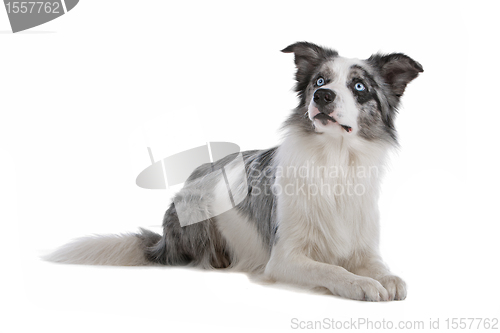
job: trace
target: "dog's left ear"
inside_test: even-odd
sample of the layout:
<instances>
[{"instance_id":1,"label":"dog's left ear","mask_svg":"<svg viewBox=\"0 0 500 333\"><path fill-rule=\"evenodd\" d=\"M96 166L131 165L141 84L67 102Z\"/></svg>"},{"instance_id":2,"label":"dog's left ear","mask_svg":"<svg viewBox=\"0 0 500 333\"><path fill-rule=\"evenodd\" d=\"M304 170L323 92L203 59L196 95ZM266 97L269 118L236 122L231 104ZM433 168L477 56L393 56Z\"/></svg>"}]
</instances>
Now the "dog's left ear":
<instances>
[{"instance_id":1,"label":"dog's left ear","mask_svg":"<svg viewBox=\"0 0 500 333\"><path fill-rule=\"evenodd\" d=\"M419 73L424 72L423 68L419 63L407 56L401 53L394 53L386 55L376 54L371 56L367 61L374 67L377 69L382 77L397 97L401 97L403 94L408 83L417 77Z\"/></svg>"}]
</instances>

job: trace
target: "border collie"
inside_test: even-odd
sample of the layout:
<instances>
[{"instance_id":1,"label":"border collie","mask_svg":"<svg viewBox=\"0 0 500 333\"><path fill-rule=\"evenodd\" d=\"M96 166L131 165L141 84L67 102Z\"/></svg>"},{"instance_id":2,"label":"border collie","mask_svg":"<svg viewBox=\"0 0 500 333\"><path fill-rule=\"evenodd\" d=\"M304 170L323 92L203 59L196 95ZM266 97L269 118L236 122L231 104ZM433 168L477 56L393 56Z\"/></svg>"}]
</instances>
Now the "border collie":
<instances>
[{"instance_id":1,"label":"border collie","mask_svg":"<svg viewBox=\"0 0 500 333\"><path fill-rule=\"evenodd\" d=\"M299 103L283 125L284 137L280 145L270 149L239 152L244 172L238 172L235 155L229 155L216 162L202 165L195 170L166 212L163 222L163 236L143 229L137 234L107 235L81 238L60 248L45 258L50 261L81 264L114 265L189 265L207 268L228 268L257 274L269 280L309 287L324 287L335 295L356 300L376 301L403 300L407 294L405 282L389 270L379 255L379 212L377 206L381 179L388 152L398 146L394 122L400 100L408 83L424 71L421 65L404 54L375 54L365 60L343 58L336 51L306 42L299 42L282 49L283 53L293 53L296 66L296 87ZM243 197L228 210L220 207L228 183L231 189L242 188ZM189 220L180 221L181 214Z\"/></svg>"}]
</instances>

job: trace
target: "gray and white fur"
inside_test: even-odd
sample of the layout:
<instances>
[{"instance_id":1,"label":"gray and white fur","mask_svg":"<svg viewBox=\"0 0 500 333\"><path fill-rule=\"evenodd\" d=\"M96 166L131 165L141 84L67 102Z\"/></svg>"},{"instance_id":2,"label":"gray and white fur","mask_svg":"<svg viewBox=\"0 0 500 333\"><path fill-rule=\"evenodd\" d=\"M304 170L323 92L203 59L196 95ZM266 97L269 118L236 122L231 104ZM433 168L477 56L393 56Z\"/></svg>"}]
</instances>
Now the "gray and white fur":
<instances>
[{"instance_id":1,"label":"gray and white fur","mask_svg":"<svg viewBox=\"0 0 500 333\"><path fill-rule=\"evenodd\" d=\"M404 54L376 54L365 60L342 58L336 51L305 42L298 42L285 48L282 52L294 54L296 67L296 89L300 103L283 125L284 137L281 145L269 149L242 152L249 194L236 207L202 222L181 226L177 211L191 212L195 221L205 214L199 207L217 207L223 183L213 171L224 166L232 187L243 184L230 164L235 156L229 156L213 164L203 165L196 169L165 214L163 222L163 236L144 229L139 233L81 238L60 248L46 258L51 261L81 264L116 265L189 265L207 268L227 268L259 274L271 280L309 287L325 287L335 295L352 299L372 301L401 300L406 298L406 286L403 280L390 272L379 255L379 214L377 205L380 181L388 152L397 145L397 135L394 123L398 105L408 83L424 71L421 65Z\"/></svg>"}]
</instances>

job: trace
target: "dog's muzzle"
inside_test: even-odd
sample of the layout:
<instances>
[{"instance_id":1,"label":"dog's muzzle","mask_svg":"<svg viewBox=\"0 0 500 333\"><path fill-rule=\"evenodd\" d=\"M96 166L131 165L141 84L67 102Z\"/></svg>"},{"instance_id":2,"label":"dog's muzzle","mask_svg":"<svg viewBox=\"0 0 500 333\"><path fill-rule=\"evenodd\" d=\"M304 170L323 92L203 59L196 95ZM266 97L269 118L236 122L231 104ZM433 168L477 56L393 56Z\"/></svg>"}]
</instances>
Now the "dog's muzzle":
<instances>
[{"instance_id":1,"label":"dog's muzzle","mask_svg":"<svg viewBox=\"0 0 500 333\"><path fill-rule=\"evenodd\" d=\"M316 90L313 96L313 100L319 113L314 116L314 119L321 121L322 125L326 125L329 121L336 124L337 120L329 115L334 111L326 106L335 100L336 96L335 92L329 89L323 89L325 88ZM348 133L352 132L352 127L338 123Z\"/></svg>"}]
</instances>

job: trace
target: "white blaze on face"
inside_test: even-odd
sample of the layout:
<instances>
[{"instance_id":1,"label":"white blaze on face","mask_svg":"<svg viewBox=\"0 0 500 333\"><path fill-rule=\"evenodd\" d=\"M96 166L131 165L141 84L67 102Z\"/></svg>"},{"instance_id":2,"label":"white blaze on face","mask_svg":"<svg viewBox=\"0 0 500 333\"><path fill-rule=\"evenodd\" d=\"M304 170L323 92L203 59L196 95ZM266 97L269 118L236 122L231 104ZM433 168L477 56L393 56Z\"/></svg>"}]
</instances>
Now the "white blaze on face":
<instances>
[{"instance_id":1,"label":"white blaze on face","mask_svg":"<svg viewBox=\"0 0 500 333\"><path fill-rule=\"evenodd\" d=\"M327 84L315 89L331 89L336 95L334 102L333 100L334 111L328 115L337 120L339 124L346 125L352 128L351 134L357 133L357 122L359 111L356 105L355 98L351 89L347 86L352 66L355 65L363 66L362 60L356 59L350 59L338 57L324 65L333 73L332 77L325 77L325 80L331 80ZM313 119L319 112L312 97L308 109L309 119L315 123L316 128L322 132L331 131L335 131L346 132L337 124L328 123L324 125L319 121Z\"/></svg>"}]
</instances>

